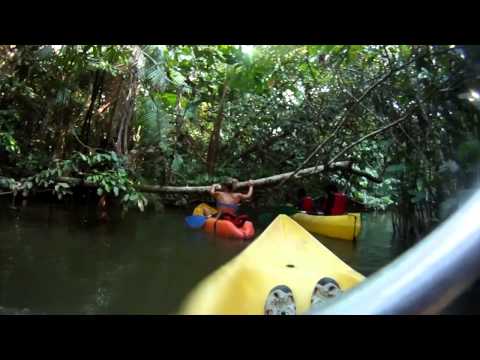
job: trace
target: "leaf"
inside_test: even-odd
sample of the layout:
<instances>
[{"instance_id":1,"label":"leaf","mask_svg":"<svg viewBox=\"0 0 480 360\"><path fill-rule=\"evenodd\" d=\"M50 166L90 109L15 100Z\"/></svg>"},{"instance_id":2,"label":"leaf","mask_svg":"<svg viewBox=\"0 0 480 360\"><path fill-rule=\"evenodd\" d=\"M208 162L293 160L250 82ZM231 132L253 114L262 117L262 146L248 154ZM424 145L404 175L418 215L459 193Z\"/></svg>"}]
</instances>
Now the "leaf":
<instances>
[{"instance_id":1,"label":"leaf","mask_svg":"<svg viewBox=\"0 0 480 360\"><path fill-rule=\"evenodd\" d=\"M185 77L179 72L175 70L171 70L171 76L173 81L177 86L181 86L184 85L185 81Z\"/></svg>"},{"instance_id":2,"label":"leaf","mask_svg":"<svg viewBox=\"0 0 480 360\"><path fill-rule=\"evenodd\" d=\"M174 159L172 162L172 171L175 172L179 172L184 162L183 163L183 159L180 155L176 154L175 155Z\"/></svg>"},{"instance_id":3,"label":"leaf","mask_svg":"<svg viewBox=\"0 0 480 360\"><path fill-rule=\"evenodd\" d=\"M324 46L319 46L321 53L328 54L334 51L336 47L336 45L322 45Z\"/></svg>"},{"instance_id":4,"label":"leaf","mask_svg":"<svg viewBox=\"0 0 480 360\"><path fill-rule=\"evenodd\" d=\"M188 54L180 54L178 58L179 61L181 62L185 61L187 62L192 60L193 58L193 56Z\"/></svg>"},{"instance_id":5,"label":"leaf","mask_svg":"<svg viewBox=\"0 0 480 360\"><path fill-rule=\"evenodd\" d=\"M114 151L111 151L110 154L111 159L115 162L118 162L119 160L118 156L117 155Z\"/></svg>"},{"instance_id":6,"label":"leaf","mask_svg":"<svg viewBox=\"0 0 480 360\"><path fill-rule=\"evenodd\" d=\"M38 50L37 54L39 58L39 59L44 60L49 58L53 56L54 55L54 51L52 47L48 45L43 47L39 50Z\"/></svg>"},{"instance_id":7,"label":"leaf","mask_svg":"<svg viewBox=\"0 0 480 360\"><path fill-rule=\"evenodd\" d=\"M125 194L125 195L122 200L123 202L127 202L129 199L129 194Z\"/></svg>"},{"instance_id":8,"label":"leaf","mask_svg":"<svg viewBox=\"0 0 480 360\"><path fill-rule=\"evenodd\" d=\"M173 93L166 93L162 94L162 99L167 106L175 106L177 99L177 95Z\"/></svg>"},{"instance_id":9,"label":"leaf","mask_svg":"<svg viewBox=\"0 0 480 360\"><path fill-rule=\"evenodd\" d=\"M139 209L140 209L141 212L145 211L144 210L144 205L142 200L138 200L137 204Z\"/></svg>"},{"instance_id":10,"label":"leaf","mask_svg":"<svg viewBox=\"0 0 480 360\"><path fill-rule=\"evenodd\" d=\"M119 190L117 186L114 186L113 190L116 197L118 197L119 194Z\"/></svg>"},{"instance_id":11,"label":"leaf","mask_svg":"<svg viewBox=\"0 0 480 360\"><path fill-rule=\"evenodd\" d=\"M412 50L410 45L399 45L400 53L403 57L408 58L411 54Z\"/></svg>"},{"instance_id":12,"label":"leaf","mask_svg":"<svg viewBox=\"0 0 480 360\"><path fill-rule=\"evenodd\" d=\"M349 62L351 62L355 61L361 51L363 47L364 46L358 45L351 45L349 48L348 54L348 58Z\"/></svg>"},{"instance_id":13,"label":"leaf","mask_svg":"<svg viewBox=\"0 0 480 360\"><path fill-rule=\"evenodd\" d=\"M158 66L154 66L145 71L146 72L145 77L149 80L151 81L154 86L162 86L164 81L165 74L164 70L158 67Z\"/></svg>"},{"instance_id":14,"label":"leaf","mask_svg":"<svg viewBox=\"0 0 480 360\"><path fill-rule=\"evenodd\" d=\"M102 196L103 194L103 189L101 188L97 188L97 192L98 196Z\"/></svg>"},{"instance_id":15,"label":"leaf","mask_svg":"<svg viewBox=\"0 0 480 360\"><path fill-rule=\"evenodd\" d=\"M406 169L405 165L403 164L396 164L388 166L386 170L385 170L387 173L396 174L404 172Z\"/></svg>"},{"instance_id":16,"label":"leaf","mask_svg":"<svg viewBox=\"0 0 480 360\"><path fill-rule=\"evenodd\" d=\"M198 101L193 101L189 103L185 111L185 118L189 119L194 120L197 118L197 114L198 106L203 102L200 100L196 100Z\"/></svg>"},{"instance_id":17,"label":"leaf","mask_svg":"<svg viewBox=\"0 0 480 360\"><path fill-rule=\"evenodd\" d=\"M307 49L309 56L316 56L322 50L323 46L319 45L312 45L314 46L309 45L308 47L307 45Z\"/></svg>"}]
</instances>

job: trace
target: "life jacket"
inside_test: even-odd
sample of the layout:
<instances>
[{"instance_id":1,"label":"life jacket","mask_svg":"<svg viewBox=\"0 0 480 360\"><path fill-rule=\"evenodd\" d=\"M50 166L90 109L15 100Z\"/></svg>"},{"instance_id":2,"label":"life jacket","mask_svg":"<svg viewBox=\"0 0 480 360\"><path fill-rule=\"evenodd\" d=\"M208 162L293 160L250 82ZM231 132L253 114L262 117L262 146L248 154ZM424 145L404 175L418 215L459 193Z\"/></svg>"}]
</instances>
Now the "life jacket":
<instances>
[{"instance_id":1,"label":"life jacket","mask_svg":"<svg viewBox=\"0 0 480 360\"><path fill-rule=\"evenodd\" d=\"M301 210L308 212L313 212L314 210L314 203L313 199L309 196L306 196L301 200L300 205Z\"/></svg>"},{"instance_id":2,"label":"life jacket","mask_svg":"<svg viewBox=\"0 0 480 360\"><path fill-rule=\"evenodd\" d=\"M334 193L334 198L333 205L330 211L330 215L342 215L346 213L347 211L347 204L348 200L347 196L343 193L337 192L338 193Z\"/></svg>"}]
</instances>

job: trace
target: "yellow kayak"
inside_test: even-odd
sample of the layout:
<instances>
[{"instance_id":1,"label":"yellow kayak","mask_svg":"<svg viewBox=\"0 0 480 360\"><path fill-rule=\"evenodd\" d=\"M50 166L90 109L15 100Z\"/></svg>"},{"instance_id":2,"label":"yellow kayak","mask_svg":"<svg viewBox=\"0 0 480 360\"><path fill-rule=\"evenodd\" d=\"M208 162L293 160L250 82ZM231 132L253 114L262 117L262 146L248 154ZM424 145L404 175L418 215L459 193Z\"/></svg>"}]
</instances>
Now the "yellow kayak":
<instances>
[{"instance_id":1,"label":"yellow kayak","mask_svg":"<svg viewBox=\"0 0 480 360\"><path fill-rule=\"evenodd\" d=\"M337 281L343 291L348 290L364 280L364 276L354 270L338 258L303 228L286 215L279 215L258 238L241 253L201 282L189 295L180 308L180 314L247 315L263 315L265 302L271 289L278 285L285 285L292 289L298 313L302 313L308 310L312 293L317 282L324 277L329 277Z\"/></svg>"},{"instance_id":2,"label":"yellow kayak","mask_svg":"<svg viewBox=\"0 0 480 360\"><path fill-rule=\"evenodd\" d=\"M215 215L218 211L218 210L208 204L202 203L201 204L195 207L195 209L193 209L193 213L192 215L202 216L205 215Z\"/></svg>"},{"instance_id":3,"label":"yellow kayak","mask_svg":"<svg viewBox=\"0 0 480 360\"><path fill-rule=\"evenodd\" d=\"M353 240L358 238L362 226L360 213L349 213L345 215L332 215L328 216L320 215L311 215L303 213L297 213L292 216L294 220L307 230L313 233L333 238L348 240Z\"/></svg>"}]
</instances>

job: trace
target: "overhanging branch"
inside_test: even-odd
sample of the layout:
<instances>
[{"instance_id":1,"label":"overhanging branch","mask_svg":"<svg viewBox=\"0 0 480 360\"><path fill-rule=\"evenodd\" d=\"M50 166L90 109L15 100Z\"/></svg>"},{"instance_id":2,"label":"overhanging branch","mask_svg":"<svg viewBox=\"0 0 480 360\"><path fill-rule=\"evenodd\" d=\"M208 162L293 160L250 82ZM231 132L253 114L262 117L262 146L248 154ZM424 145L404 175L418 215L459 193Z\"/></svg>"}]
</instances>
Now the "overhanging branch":
<instances>
[{"instance_id":1,"label":"overhanging branch","mask_svg":"<svg viewBox=\"0 0 480 360\"><path fill-rule=\"evenodd\" d=\"M377 135L399 124L404 121L411 115L412 111L413 110L409 110L404 116L397 120L387 125L368 134L362 137L356 141L345 148L333 157L327 164L331 164L335 161L342 155L349 150L360 143L369 138Z\"/></svg>"},{"instance_id":2,"label":"overhanging branch","mask_svg":"<svg viewBox=\"0 0 480 360\"><path fill-rule=\"evenodd\" d=\"M205 186L166 186L154 185L140 184L135 187L138 191L146 193L181 193L185 194L198 193L207 193L210 189L211 185ZM327 171L336 170L342 170L359 176L363 176L368 179L379 184L383 180L363 171L352 167L352 161L342 161L334 163L327 167ZM253 186L258 187L269 186L275 184L292 175L293 172L288 172L254 180L253 181ZM81 186L93 188L97 188L98 185L78 178L70 177L58 177L56 181L68 183L73 186ZM314 166L300 171L294 176L297 178L312 175L325 171L325 166ZM236 189L248 187L248 181L245 181L236 183ZM0 186L2 183L0 177Z\"/></svg>"},{"instance_id":3,"label":"overhanging branch","mask_svg":"<svg viewBox=\"0 0 480 360\"><path fill-rule=\"evenodd\" d=\"M369 94L376 88L385 81L389 78L395 73L405 68L415 61L426 56L427 52L421 55L412 59L399 67L393 68L374 83L358 98L354 100L352 104L348 108L345 112L343 116L338 123L334 130L322 143L317 146L314 150L290 176L284 179L279 185L282 185L292 177L296 175L324 146L328 142L335 137L338 132L342 127L347 119L349 114L354 107L358 104Z\"/></svg>"}]
</instances>

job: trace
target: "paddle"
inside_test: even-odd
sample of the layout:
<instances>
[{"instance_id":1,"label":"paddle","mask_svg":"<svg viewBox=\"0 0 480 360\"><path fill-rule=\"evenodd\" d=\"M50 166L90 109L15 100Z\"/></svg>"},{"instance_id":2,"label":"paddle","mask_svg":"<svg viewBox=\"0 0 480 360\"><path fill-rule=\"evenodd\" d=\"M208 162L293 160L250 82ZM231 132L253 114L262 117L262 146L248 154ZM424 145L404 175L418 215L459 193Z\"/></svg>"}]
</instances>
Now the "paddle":
<instances>
[{"instance_id":1,"label":"paddle","mask_svg":"<svg viewBox=\"0 0 480 360\"><path fill-rule=\"evenodd\" d=\"M185 219L187 226L194 229L198 229L202 227L205 223L207 219L207 217L205 216L201 216L194 215L190 216L187 216Z\"/></svg>"}]
</instances>

